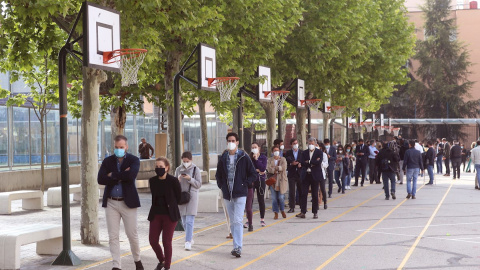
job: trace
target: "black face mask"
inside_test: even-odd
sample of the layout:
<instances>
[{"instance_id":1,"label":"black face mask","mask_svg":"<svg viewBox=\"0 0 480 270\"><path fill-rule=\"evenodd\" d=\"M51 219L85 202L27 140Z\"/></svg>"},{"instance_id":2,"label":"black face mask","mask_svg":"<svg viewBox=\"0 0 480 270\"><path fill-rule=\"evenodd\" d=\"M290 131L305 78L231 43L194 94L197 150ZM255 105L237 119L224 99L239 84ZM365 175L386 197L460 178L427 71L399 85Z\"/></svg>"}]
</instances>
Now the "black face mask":
<instances>
[{"instance_id":1,"label":"black face mask","mask_svg":"<svg viewBox=\"0 0 480 270\"><path fill-rule=\"evenodd\" d=\"M165 168L155 168L155 171L158 177L159 176L161 177L166 173Z\"/></svg>"}]
</instances>

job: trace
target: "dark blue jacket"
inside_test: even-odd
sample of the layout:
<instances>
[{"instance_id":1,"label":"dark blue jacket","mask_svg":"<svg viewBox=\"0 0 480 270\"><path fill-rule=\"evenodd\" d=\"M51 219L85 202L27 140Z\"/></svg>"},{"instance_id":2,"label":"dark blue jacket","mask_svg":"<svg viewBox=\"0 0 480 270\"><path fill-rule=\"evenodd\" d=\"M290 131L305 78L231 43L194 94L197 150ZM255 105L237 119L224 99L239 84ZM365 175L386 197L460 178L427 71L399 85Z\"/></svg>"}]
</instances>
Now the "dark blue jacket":
<instances>
[{"instance_id":1,"label":"dark blue jacket","mask_svg":"<svg viewBox=\"0 0 480 270\"><path fill-rule=\"evenodd\" d=\"M299 166L297 165L290 165L295 161L300 162L301 160L302 150L298 149L297 159L295 159L295 157L293 153L293 150L288 150L286 153L285 157L288 165L287 170L287 176L288 178L297 177L297 178L301 176L300 175L301 169L297 167Z\"/></svg>"},{"instance_id":2,"label":"dark blue jacket","mask_svg":"<svg viewBox=\"0 0 480 270\"><path fill-rule=\"evenodd\" d=\"M355 152L357 156L357 163L362 162L362 163L367 164L368 162L368 157L370 154L369 146L364 143L364 144L355 146L357 147ZM359 155L359 153L364 153L364 155ZM360 150L360 149L363 145L363 150Z\"/></svg>"},{"instance_id":3,"label":"dark blue jacket","mask_svg":"<svg viewBox=\"0 0 480 270\"><path fill-rule=\"evenodd\" d=\"M335 165L337 158L337 148L334 146L332 145L331 144L328 152L327 155L329 155L328 161L329 165L328 170L333 171L335 169Z\"/></svg>"},{"instance_id":4,"label":"dark blue jacket","mask_svg":"<svg viewBox=\"0 0 480 270\"><path fill-rule=\"evenodd\" d=\"M323 180L324 180L323 176L323 172L321 166L323 159L323 153L320 149L315 149L311 159L310 160L309 151L308 149L303 151L301 157L302 157L301 162L302 169L301 172L300 176L302 180L306 177L307 173L307 169L310 167L313 178L318 181Z\"/></svg>"},{"instance_id":5,"label":"dark blue jacket","mask_svg":"<svg viewBox=\"0 0 480 270\"><path fill-rule=\"evenodd\" d=\"M404 160L403 165L403 170L405 170L405 168L410 169L420 168L420 170L424 170L422 158L422 154L417 150L415 148L411 148L405 152Z\"/></svg>"},{"instance_id":6,"label":"dark blue jacket","mask_svg":"<svg viewBox=\"0 0 480 270\"><path fill-rule=\"evenodd\" d=\"M140 207L140 202L135 182L140 166L140 162L139 157L126 153L119 172L117 166L117 156L112 155L104 159L98 173L98 184L104 185L106 186L104 191L102 207L107 207L107 202L113 188L119 181L122 185L123 196L125 204L130 208L135 208ZM110 172L112 173L111 177L107 176ZM124 171L129 167L129 171Z\"/></svg>"},{"instance_id":7,"label":"dark blue jacket","mask_svg":"<svg viewBox=\"0 0 480 270\"><path fill-rule=\"evenodd\" d=\"M216 177L218 187L222 190L223 196L224 199L229 200L232 198L244 197L247 196L248 190L248 186L252 184L257 179L258 175L256 171L255 167L249 156L242 150L238 150L237 157L234 180L233 190L229 190L228 179L228 172L227 165L229 161L229 152L225 150L220 158L217 166Z\"/></svg>"},{"instance_id":8,"label":"dark blue jacket","mask_svg":"<svg viewBox=\"0 0 480 270\"><path fill-rule=\"evenodd\" d=\"M426 160L428 160L428 166L434 166L435 162L435 149L434 151L433 147L429 147L426 153Z\"/></svg>"}]
</instances>

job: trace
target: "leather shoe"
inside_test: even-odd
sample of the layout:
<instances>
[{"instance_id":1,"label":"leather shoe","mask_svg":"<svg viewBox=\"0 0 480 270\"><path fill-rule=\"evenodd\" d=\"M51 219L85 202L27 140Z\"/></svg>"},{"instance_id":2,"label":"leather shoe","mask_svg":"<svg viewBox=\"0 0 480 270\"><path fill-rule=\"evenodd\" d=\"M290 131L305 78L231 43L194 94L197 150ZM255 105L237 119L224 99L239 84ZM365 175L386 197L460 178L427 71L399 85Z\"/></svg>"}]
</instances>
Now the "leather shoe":
<instances>
[{"instance_id":1,"label":"leather shoe","mask_svg":"<svg viewBox=\"0 0 480 270\"><path fill-rule=\"evenodd\" d=\"M275 212L274 215L274 220L278 219L278 213Z\"/></svg>"},{"instance_id":2,"label":"leather shoe","mask_svg":"<svg viewBox=\"0 0 480 270\"><path fill-rule=\"evenodd\" d=\"M358 184L354 184L351 186L358 186Z\"/></svg>"},{"instance_id":3,"label":"leather shoe","mask_svg":"<svg viewBox=\"0 0 480 270\"><path fill-rule=\"evenodd\" d=\"M143 265L141 261L136 261L138 262L134 262L136 267L136 270L144 270L144 269Z\"/></svg>"},{"instance_id":4,"label":"leather shoe","mask_svg":"<svg viewBox=\"0 0 480 270\"><path fill-rule=\"evenodd\" d=\"M295 212L293 208L290 208L288 212L289 213L294 213Z\"/></svg>"},{"instance_id":5,"label":"leather shoe","mask_svg":"<svg viewBox=\"0 0 480 270\"><path fill-rule=\"evenodd\" d=\"M286 213L283 211L281 211L282 217L285 218L286 218Z\"/></svg>"},{"instance_id":6,"label":"leather shoe","mask_svg":"<svg viewBox=\"0 0 480 270\"><path fill-rule=\"evenodd\" d=\"M318 219L318 214L316 212L313 216L313 219Z\"/></svg>"},{"instance_id":7,"label":"leather shoe","mask_svg":"<svg viewBox=\"0 0 480 270\"><path fill-rule=\"evenodd\" d=\"M162 262L158 263L156 268L153 270L162 270L164 268L164 264L165 263Z\"/></svg>"},{"instance_id":8,"label":"leather shoe","mask_svg":"<svg viewBox=\"0 0 480 270\"><path fill-rule=\"evenodd\" d=\"M331 194L328 194L328 198L331 198Z\"/></svg>"},{"instance_id":9,"label":"leather shoe","mask_svg":"<svg viewBox=\"0 0 480 270\"><path fill-rule=\"evenodd\" d=\"M327 209L328 208L327 204L324 204L324 209Z\"/></svg>"},{"instance_id":10,"label":"leather shoe","mask_svg":"<svg viewBox=\"0 0 480 270\"><path fill-rule=\"evenodd\" d=\"M416 199L416 198L413 194L412 199Z\"/></svg>"},{"instance_id":11,"label":"leather shoe","mask_svg":"<svg viewBox=\"0 0 480 270\"><path fill-rule=\"evenodd\" d=\"M396 198L396 196L394 192L393 193L392 191L391 196L394 201Z\"/></svg>"},{"instance_id":12,"label":"leather shoe","mask_svg":"<svg viewBox=\"0 0 480 270\"><path fill-rule=\"evenodd\" d=\"M388 198L386 195L385 200L389 200L389 196Z\"/></svg>"},{"instance_id":13,"label":"leather shoe","mask_svg":"<svg viewBox=\"0 0 480 270\"><path fill-rule=\"evenodd\" d=\"M229 233L229 236L228 234L226 238L229 239L233 239L233 237L231 233Z\"/></svg>"},{"instance_id":14,"label":"leather shoe","mask_svg":"<svg viewBox=\"0 0 480 270\"><path fill-rule=\"evenodd\" d=\"M296 215L296 217L301 218L305 218L305 214L304 213L300 213Z\"/></svg>"},{"instance_id":15,"label":"leather shoe","mask_svg":"<svg viewBox=\"0 0 480 270\"><path fill-rule=\"evenodd\" d=\"M412 198L411 197L411 194L409 194L405 197L408 199Z\"/></svg>"},{"instance_id":16,"label":"leather shoe","mask_svg":"<svg viewBox=\"0 0 480 270\"><path fill-rule=\"evenodd\" d=\"M115 267L113 268L111 269L113 270L122 270L119 268ZM162 265L162 268L158 268L161 269L164 267ZM155 270L156 270L156 269L155 268Z\"/></svg>"},{"instance_id":17,"label":"leather shoe","mask_svg":"<svg viewBox=\"0 0 480 270\"><path fill-rule=\"evenodd\" d=\"M338 191L339 194L341 192L341 188L339 186Z\"/></svg>"}]
</instances>

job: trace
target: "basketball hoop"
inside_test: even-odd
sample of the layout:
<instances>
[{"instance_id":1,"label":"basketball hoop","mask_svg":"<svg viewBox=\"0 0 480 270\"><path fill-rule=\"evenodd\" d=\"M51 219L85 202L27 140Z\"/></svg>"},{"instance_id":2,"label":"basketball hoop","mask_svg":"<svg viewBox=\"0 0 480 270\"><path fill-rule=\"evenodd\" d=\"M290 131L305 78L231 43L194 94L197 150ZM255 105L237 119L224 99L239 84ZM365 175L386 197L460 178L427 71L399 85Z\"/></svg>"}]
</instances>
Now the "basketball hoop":
<instances>
[{"instance_id":1,"label":"basketball hoop","mask_svg":"<svg viewBox=\"0 0 480 270\"><path fill-rule=\"evenodd\" d=\"M122 76L122 86L128 86L132 84L138 84L137 75L140 67L143 62L145 57L147 53L147 49L120 49L103 53L103 63L108 64L117 63L118 67L120 68L120 72Z\"/></svg>"},{"instance_id":2,"label":"basketball hoop","mask_svg":"<svg viewBox=\"0 0 480 270\"><path fill-rule=\"evenodd\" d=\"M359 123L353 123L351 124L355 132L356 133L360 133L362 129L362 123L358 124Z\"/></svg>"},{"instance_id":3,"label":"basketball hoop","mask_svg":"<svg viewBox=\"0 0 480 270\"><path fill-rule=\"evenodd\" d=\"M300 100L301 105L305 105L310 109L315 111L319 111L321 104L322 99L307 99L305 100Z\"/></svg>"},{"instance_id":4,"label":"basketball hoop","mask_svg":"<svg viewBox=\"0 0 480 270\"><path fill-rule=\"evenodd\" d=\"M384 132L387 128L387 126L379 126L378 128L377 126L377 131L378 129L379 133L382 133L379 135L383 135Z\"/></svg>"},{"instance_id":5,"label":"basketball hoop","mask_svg":"<svg viewBox=\"0 0 480 270\"><path fill-rule=\"evenodd\" d=\"M217 89L220 93L220 101L223 102L230 100L232 92L234 90L238 83L240 78L238 77L219 77L215 78L208 78L208 86L216 86Z\"/></svg>"},{"instance_id":6,"label":"basketball hoop","mask_svg":"<svg viewBox=\"0 0 480 270\"><path fill-rule=\"evenodd\" d=\"M394 127L392 126L386 126L386 131L387 129L388 133L392 133L392 131Z\"/></svg>"},{"instance_id":7,"label":"basketball hoop","mask_svg":"<svg viewBox=\"0 0 480 270\"><path fill-rule=\"evenodd\" d=\"M400 128L394 128L392 129L394 136L398 136L399 134Z\"/></svg>"},{"instance_id":8,"label":"basketball hoop","mask_svg":"<svg viewBox=\"0 0 480 270\"><path fill-rule=\"evenodd\" d=\"M278 90L276 91L268 91L264 92L265 97L266 97L270 94L276 110L280 112L283 111L283 104L288 96L288 94L291 92L282 90Z\"/></svg>"},{"instance_id":9,"label":"basketball hoop","mask_svg":"<svg viewBox=\"0 0 480 270\"><path fill-rule=\"evenodd\" d=\"M365 127L367 132L372 132L373 128L373 122L364 122L363 124Z\"/></svg>"},{"instance_id":10,"label":"basketball hoop","mask_svg":"<svg viewBox=\"0 0 480 270\"><path fill-rule=\"evenodd\" d=\"M344 106L331 106L329 109L333 112L335 113L335 117L338 118L340 118L346 107Z\"/></svg>"}]
</instances>

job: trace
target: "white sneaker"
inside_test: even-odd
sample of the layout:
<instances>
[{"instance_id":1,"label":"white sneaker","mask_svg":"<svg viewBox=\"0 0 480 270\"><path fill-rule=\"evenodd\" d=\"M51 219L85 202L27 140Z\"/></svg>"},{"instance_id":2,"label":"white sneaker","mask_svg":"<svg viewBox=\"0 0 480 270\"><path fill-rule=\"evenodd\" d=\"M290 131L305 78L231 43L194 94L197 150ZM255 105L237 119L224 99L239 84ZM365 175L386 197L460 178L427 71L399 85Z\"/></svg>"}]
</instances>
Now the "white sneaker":
<instances>
[{"instance_id":1,"label":"white sneaker","mask_svg":"<svg viewBox=\"0 0 480 270\"><path fill-rule=\"evenodd\" d=\"M191 244L192 246L191 242L185 242L185 250L186 250L190 251L191 249Z\"/></svg>"},{"instance_id":2,"label":"white sneaker","mask_svg":"<svg viewBox=\"0 0 480 270\"><path fill-rule=\"evenodd\" d=\"M346 189L351 190L351 187L349 186L348 185Z\"/></svg>"}]
</instances>

